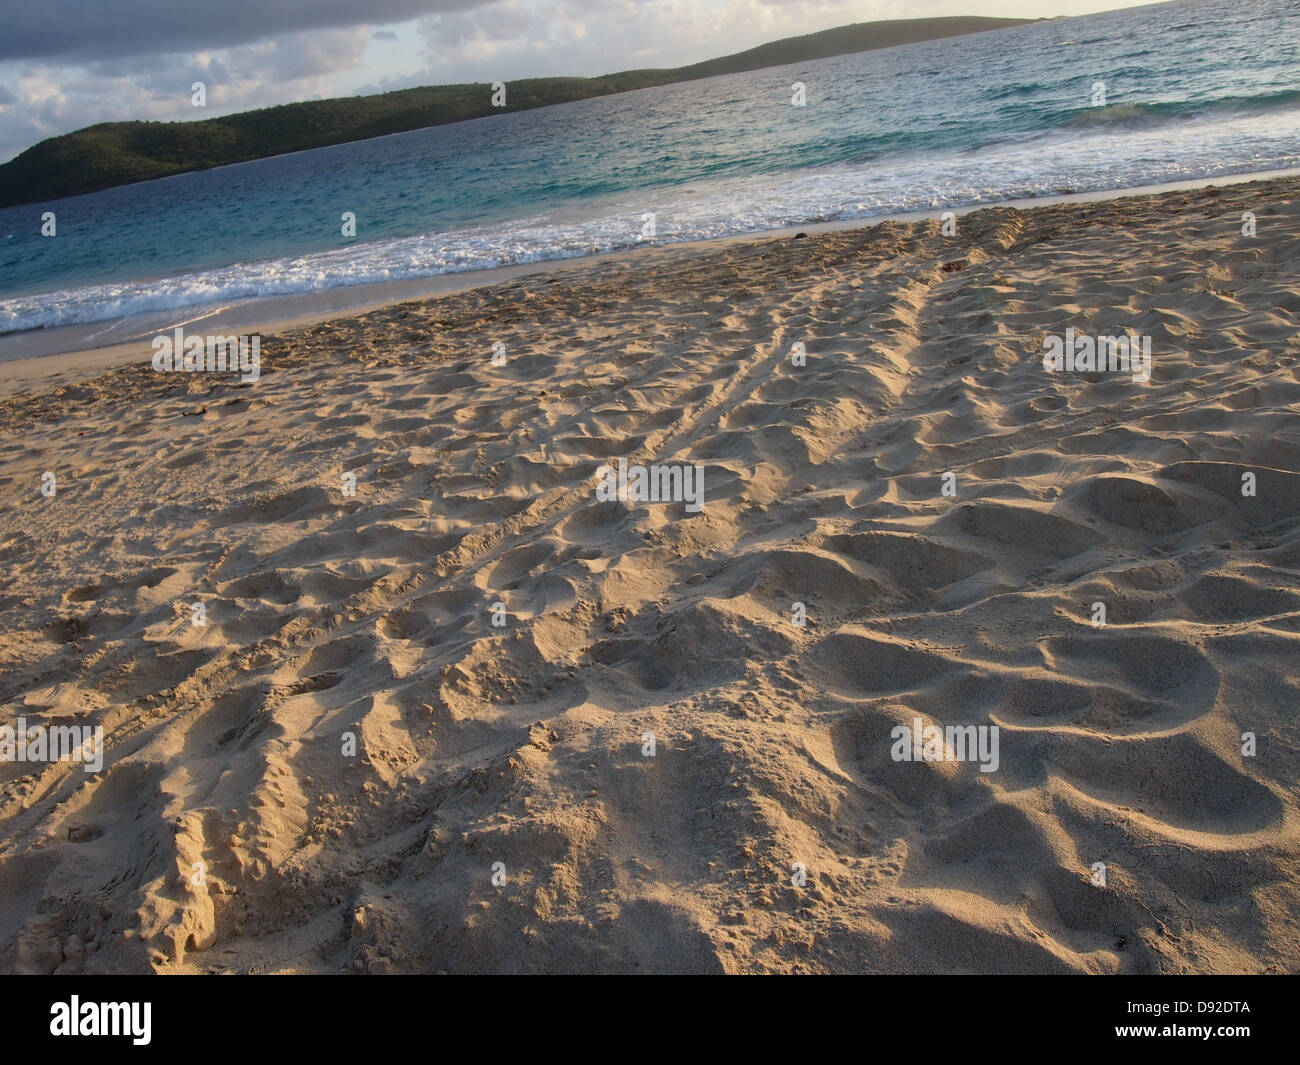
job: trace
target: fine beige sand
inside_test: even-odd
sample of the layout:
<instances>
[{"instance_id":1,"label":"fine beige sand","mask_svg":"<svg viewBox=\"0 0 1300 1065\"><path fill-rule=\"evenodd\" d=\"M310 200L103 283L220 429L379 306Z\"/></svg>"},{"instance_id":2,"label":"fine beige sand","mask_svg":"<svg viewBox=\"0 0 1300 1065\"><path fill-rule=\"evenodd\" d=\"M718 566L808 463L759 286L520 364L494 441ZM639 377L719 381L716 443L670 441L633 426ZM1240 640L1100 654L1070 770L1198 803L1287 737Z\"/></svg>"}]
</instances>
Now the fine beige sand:
<instances>
[{"instance_id":1,"label":"fine beige sand","mask_svg":"<svg viewBox=\"0 0 1300 1065\"><path fill-rule=\"evenodd\" d=\"M933 221L688 249L664 249L263 336L261 379L154 373L146 352L59 387L28 383L0 403L1 722L102 724L104 768L12 761L0 766L0 969L11 972L1300 972L1300 341L1300 181L1281 180L1094 203L972 212L950 237ZM1066 331L1150 335L1153 378L1044 371L1042 339ZM597 467L616 460L703 465L705 506L596 500ZM892 760L892 728L924 724L998 726L1000 763Z\"/></svg>"}]
</instances>

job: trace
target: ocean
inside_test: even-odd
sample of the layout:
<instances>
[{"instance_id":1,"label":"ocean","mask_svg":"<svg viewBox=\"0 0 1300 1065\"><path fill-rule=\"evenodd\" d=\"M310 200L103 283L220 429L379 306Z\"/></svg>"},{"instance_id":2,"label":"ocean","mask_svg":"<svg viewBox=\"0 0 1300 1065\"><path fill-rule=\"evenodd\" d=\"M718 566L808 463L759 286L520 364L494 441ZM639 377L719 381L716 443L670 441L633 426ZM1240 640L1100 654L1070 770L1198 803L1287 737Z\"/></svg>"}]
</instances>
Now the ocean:
<instances>
[{"instance_id":1,"label":"ocean","mask_svg":"<svg viewBox=\"0 0 1300 1065\"><path fill-rule=\"evenodd\" d=\"M1300 0L1187 0L849 55L514 113L177 176L53 202L0 210L0 333L169 313L178 316L247 301L578 257L653 243L665 244L829 222L1300 167ZM55 212L57 236L41 236L41 215ZM356 216L356 237L342 236L344 212ZM793 105L795 81L804 84L805 106Z\"/></svg>"}]
</instances>

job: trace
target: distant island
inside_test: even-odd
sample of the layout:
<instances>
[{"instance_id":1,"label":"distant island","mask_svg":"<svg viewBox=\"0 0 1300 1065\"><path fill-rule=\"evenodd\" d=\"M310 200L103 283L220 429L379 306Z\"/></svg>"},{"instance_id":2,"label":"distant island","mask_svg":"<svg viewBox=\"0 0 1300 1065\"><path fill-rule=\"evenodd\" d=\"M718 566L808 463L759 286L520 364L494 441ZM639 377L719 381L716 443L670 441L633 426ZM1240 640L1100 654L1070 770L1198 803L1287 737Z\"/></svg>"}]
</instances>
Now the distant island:
<instances>
[{"instance_id":1,"label":"distant island","mask_svg":"<svg viewBox=\"0 0 1300 1065\"><path fill-rule=\"evenodd\" d=\"M518 111L632 90L1021 25L1040 20L979 17L944 17L854 24L765 44L740 53L679 68L634 70L592 78L568 77L534 78L508 82L507 107L492 107L492 86L483 83L413 88L376 95L294 103L198 121L103 123L42 141L0 167L0 207L52 200L151 179L513 111Z\"/></svg>"}]
</instances>

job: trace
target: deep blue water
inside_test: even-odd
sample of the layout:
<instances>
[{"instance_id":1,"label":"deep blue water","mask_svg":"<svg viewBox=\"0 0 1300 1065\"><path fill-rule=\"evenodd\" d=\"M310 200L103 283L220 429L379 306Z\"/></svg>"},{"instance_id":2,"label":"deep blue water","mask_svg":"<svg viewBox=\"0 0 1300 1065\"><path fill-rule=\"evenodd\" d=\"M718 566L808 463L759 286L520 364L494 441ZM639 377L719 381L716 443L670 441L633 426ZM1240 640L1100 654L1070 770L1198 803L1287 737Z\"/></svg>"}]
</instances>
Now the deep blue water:
<instances>
[{"instance_id":1,"label":"deep blue water","mask_svg":"<svg viewBox=\"0 0 1300 1065\"><path fill-rule=\"evenodd\" d=\"M1300 166L1300 0L1186 0L822 60L487 118L159 180L55 202L0 211L0 331L93 321L149 312L584 255L639 244L646 212L655 213L656 242L691 240L817 222ZM58 236L40 236L40 215L56 212ZM340 215L357 215L357 238L342 237ZM791 106L795 80L806 84L807 106ZM1105 106L1092 102L1096 81L1105 83Z\"/></svg>"}]
</instances>

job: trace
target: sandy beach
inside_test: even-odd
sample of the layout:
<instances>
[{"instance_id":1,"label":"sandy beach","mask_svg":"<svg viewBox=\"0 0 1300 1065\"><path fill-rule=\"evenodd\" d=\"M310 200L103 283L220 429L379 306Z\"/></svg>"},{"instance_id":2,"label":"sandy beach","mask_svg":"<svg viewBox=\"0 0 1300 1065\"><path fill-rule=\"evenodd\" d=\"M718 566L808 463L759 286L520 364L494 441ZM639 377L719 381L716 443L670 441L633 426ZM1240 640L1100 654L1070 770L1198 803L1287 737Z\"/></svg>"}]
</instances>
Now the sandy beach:
<instances>
[{"instance_id":1,"label":"sandy beach","mask_svg":"<svg viewBox=\"0 0 1300 1065\"><path fill-rule=\"evenodd\" d=\"M0 968L8 972L511 972L1300 973L1300 587L1300 178L966 215L947 236L937 220L640 253L260 336L260 374L156 372L149 351L62 357L76 380L13 376L0 403L1 724L102 726L102 763L5 759L0 766ZM1045 337L1148 337L1151 373L1045 369ZM599 497L603 466L699 469L699 502ZM977 758L924 757L898 733L968 728L997 744Z\"/></svg>"}]
</instances>

